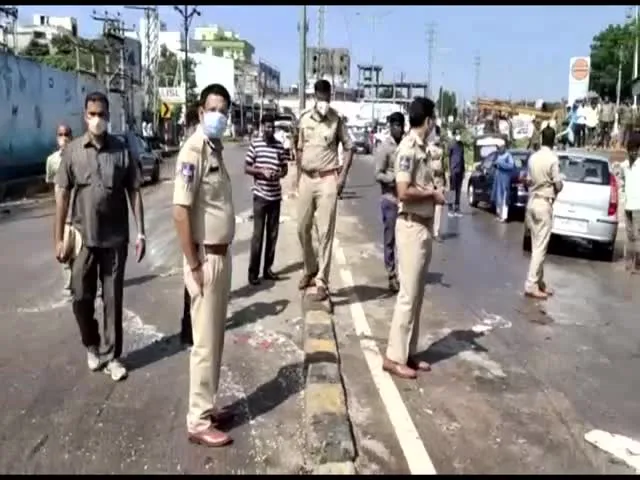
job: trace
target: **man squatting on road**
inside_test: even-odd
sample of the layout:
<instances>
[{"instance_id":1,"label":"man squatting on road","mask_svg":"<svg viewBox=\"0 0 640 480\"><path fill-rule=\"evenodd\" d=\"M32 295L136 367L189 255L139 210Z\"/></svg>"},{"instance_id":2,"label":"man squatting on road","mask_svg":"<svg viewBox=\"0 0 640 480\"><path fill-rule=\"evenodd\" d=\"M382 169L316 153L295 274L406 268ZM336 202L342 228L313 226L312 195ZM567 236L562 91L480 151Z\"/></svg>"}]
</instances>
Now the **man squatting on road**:
<instances>
[{"instance_id":1,"label":"man squatting on road","mask_svg":"<svg viewBox=\"0 0 640 480\"><path fill-rule=\"evenodd\" d=\"M408 107L410 132L403 138L398 147L395 169L397 195L399 203L396 233L398 264L398 276L400 285L389 333L388 346L383 363L384 370L398 377L412 379L417 378L417 370L426 371L430 369L429 364L416 358L419 335L419 318L421 311L427 272L432 252L434 212L436 204L443 205L445 201L444 193L435 187L430 155L427 146L427 139L435 124L435 104L431 99L417 96Z\"/></svg>"},{"instance_id":2,"label":"man squatting on road","mask_svg":"<svg viewBox=\"0 0 640 480\"><path fill-rule=\"evenodd\" d=\"M193 343L190 354L190 378L187 427L189 441L211 447L219 447L231 443L232 439L225 433L215 428L229 420L229 412L216 410L215 406L219 383L232 270L231 254L228 249L235 235L235 215L232 200L232 185L223 157L222 138L227 126L227 116L231 102L229 92L221 84L211 84L201 91L199 111L200 124L196 130L185 142L178 155L173 197L175 226L183 255L184 282L190 294Z\"/></svg>"},{"instance_id":3,"label":"man squatting on road","mask_svg":"<svg viewBox=\"0 0 640 480\"><path fill-rule=\"evenodd\" d=\"M394 112L388 118L390 134L376 150L375 159L375 178L381 188L381 198L380 202L383 228L384 263L388 276L388 287L391 292L397 293L400 287L397 277L396 260L396 243L395 232L398 209L398 202L396 193L395 176L394 168L397 149L404 135L405 116L399 112Z\"/></svg>"},{"instance_id":4,"label":"man squatting on road","mask_svg":"<svg viewBox=\"0 0 640 480\"><path fill-rule=\"evenodd\" d=\"M560 175L558 158L553 150L556 136L554 128L546 127L541 131L541 148L532 154L528 162L528 174L527 181L529 188L529 198L525 214L526 227L531 233L531 255L529 269L524 291L525 296L540 299L545 299L554 293L546 285L544 281L544 264L551 235L553 219L553 204L558 194L563 189L563 183Z\"/></svg>"},{"instance_id":5,"label":"man squatting on road","mask_svg":"<svg viewBox=\"0 0 640 480\"><path fill-rule=\"evenodd\" d=\"M337 205L337 200L345 185L353 156L353 147L344 120L329 104L331 96L331 84L326 80L319 80L314 84L315 106L300 114L297 144L297 160L300 176L298 191L298 235L303 254L304 273L298 287L301 291L314 284L316 288L315 301L325 301L329 296L328 284L331 264ZM314 252L312 237L314 218L319 237L318 256ZM344 144L344 164L340 166L338 160L338 142Z\"/></svg>"},{"instance_id":6,"label":"man squatting on road","mask_svg":"<svg viewBox=\"0 0 640 480\"><path fill-rule=\"evenodd\" d=\"M67 125L62 123L57 127L56 134L58 149L50 155L48 157L46 161L46 171L45 180L48 185L52 185L54 188L54 193L56 188L55 183L55 178L61 162L61 152L68 144L72 139L72 129ZM64 281L62 289L70 295L71 293L71 274L72 258L63 263L63 275Z\"/></svg>"},{"instance_id":7,"label":"man squatting on road","mask_svg":"<svg viewBox=\"0 0 640 480\"><path fill-rule=\"evenodd\" d=\"M60 166L56 176L56 206L54 236L56 259L62 263L74 256L71 276L72 306L81 334L83 344L87 349L87 360L89 368L94 371L100 369L106 360L104 371L116 381L124 379L128 372L119 359L122 353L123 333L123 284L129 241L129 222L127 196L132 207L138 234L136 245L137 261L141 261L145 252L144 220L142 198L140 190L141 179L139 170L129 156L125 144L106 131L109 119L109 101L104 94L97 92L87 95L85 102L85 120L88 132L75 139L63 150ZM95 304L98 276L103 287L104 337L100 336L98 323L95 317ZM71 197L73 201L71 207L72 225L64 230ZM100 350L101 340L105 349Z\"/></svg>"}]
</instances>

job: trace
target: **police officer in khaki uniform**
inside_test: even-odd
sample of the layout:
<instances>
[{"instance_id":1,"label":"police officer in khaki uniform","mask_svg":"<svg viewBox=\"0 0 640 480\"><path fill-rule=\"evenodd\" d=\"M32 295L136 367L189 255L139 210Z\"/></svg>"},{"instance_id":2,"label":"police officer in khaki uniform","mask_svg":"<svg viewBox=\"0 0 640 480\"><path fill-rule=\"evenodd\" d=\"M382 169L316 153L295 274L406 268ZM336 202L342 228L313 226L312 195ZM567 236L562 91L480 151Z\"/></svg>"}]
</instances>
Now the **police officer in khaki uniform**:
<instances>
[{"instance_id":1,"label":"police officer in khaki uniform","mask_svg":"<svg viewBox=\"0 0 640 480\"><path fill-rule=\"evenodd\" d=\"M58 149L50 155L48 157L46 161L46 171L45 180L47 184L55 186L55 178L61 162L61 152L72 139L72 129L67 125L63 123L57 127L56 136ZM69 296L71 293L71 277L72 259L70 259L63 264L64 285L63 289Z\"/></svg>"},{"instance_id":2,"label":"police officer in khaki uniform","mask_svg":"<svg viewBox=\"0 0 640 480\"><path fill-rule=\"evenodd\" d=\"M427 151L431 160L431 165L434 187L444 194L448 188L447 183L448 175L446 162L444 160L444 152L441 147L440 132L440 127L436 126L434 130L435 134L427 144ZM442 238L440 234L442 218L443 206L436 204L434 210L433 239L438 243L442 242Z\"/></svg>"},{"instance_id":3,"label":"police officer in khaki uniform","mask_svg":"<svg viewBox=\"0 0 640 480\"><path fill-rule=\"evenodd\" d=\"M331 94L331 84L325 80L318 80L314 85L315 104L312 109L304 111L299 119L297 150L297 161L300 171L300 177L298 191L298 233L303 255L304 273L299 285L301 291L312 285L316 286L315 300L320 301L328 299L328 287L335 227L337 200L343 189L352 162L353 148L346 126L340 115L329 105ZM319 245L317 258L313 248L312 237L314 217L319 239ZM342 143L344 150L343 166L339 166L338 153L338 143Z\"/></svg>"},{"instance_id":4,"label":"police officer in khaki uniform","mask_svg":"<svg viewBox=\"0 0 640 480\"><path fill-rule=\"evenodd\" d=\"M558 193L562 190L563 184L560 174L558 158L552 149L555 141L555 129L546 126L541 133L541 148L530 157L528 165L529 200L527 205L525 217L526 227L531 235L531 256L529 269L524 292L526 296L538 299L545 299L553 293L546 285L544 281L543 267L552 230L553 203Z\"/></svg>"},{"instance_id":5,"label":"police officer in khaki uniform","mask_svg":"<svg viewBox=\"0 0 640 480\"><path fill-rule=\"evenodd\" d=\"M443 193L435 187L432 164L426 141L435 123L435 103L428 98L418 97L411 102L408 111L411 130L404 138L398 147L395 170L397 195L399 200L399 213L396 225L396 237L398 261L398 272L400 287L390 328L387 350L382 369L392 374L404 378L416 378L418 370L428 371L431 367L425 362L415 358L419 336L419 323L427 270L430 262L432 250L434 214L435 205L442 205L446 202Z\"/></svg>"},{"instance_id":6,"label":"police officer in khaki uniform","mask_svg":"<svg viewBox=\"0 0 640 480\"><path fill-rule=\"evenodd\" d=\"M193 339L193 346L190 353L190 382L187 421L188 437L191 442L211 447L219 447L230 443L232 438L215 427L229 419L224 411L216 410L215 405L218 390L231 278L231 256L229 248L235 234L235 218L230 177L223 160L221 140L227 125L227 116L231 103L230 96L225 87L219 84L212 84L205 88L200 95L200 125L184 144L178 156L173 196L175 225L184 257L184 281L191 298L191 316Z\"/></svg>"}]
</instances>

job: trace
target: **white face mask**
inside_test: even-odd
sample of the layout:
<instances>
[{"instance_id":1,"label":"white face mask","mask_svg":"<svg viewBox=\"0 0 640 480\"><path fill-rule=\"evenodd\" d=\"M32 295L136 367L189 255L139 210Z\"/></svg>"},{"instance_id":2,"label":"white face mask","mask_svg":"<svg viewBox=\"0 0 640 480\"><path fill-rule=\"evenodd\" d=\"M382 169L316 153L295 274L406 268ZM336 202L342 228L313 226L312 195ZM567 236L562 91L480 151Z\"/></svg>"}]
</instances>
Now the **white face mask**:
<instances>
[{"instance_id":1,"label":"white face mask","mask_svg":"<svg viewBox=\"0 0 640 480\"><path fill-rule=\"evenodd\" d=\"M329 102L325 101L316 101L316 110L323 116L324 116L328 113L329 107Z\"/></svg>"},{"instance_id":2,"label":"white face mask","mask_svg":"<svg viewBox=\"0 0 640 480\"><path fill-rule=\"evenodd\" d=\"M107 123L105 119L98 117L92 117L87 121L89 131L95 135L102 135L107 129Z\"/></svg>"},{"instance_id":3,"label":"white face mask","mask_svg":"<svg viewBox=\"0 0 640 480\"><path fill-rule=\"evenodd\" d=\"M61 149L62 149L69 143L70 139L67 137L57 137L57 144L60 150Z\"/></svg>"},{"instance_id":4,"label":"white face mask","mask_svg":"<svg viewBox=\"0 0 640 480\"><path fill-rule=\"evenodd\" d=\"M459 142L461 140L461 136L459 135L457 135L453 138L455 138L455 140Z\"/></svg>"}]
</instances>

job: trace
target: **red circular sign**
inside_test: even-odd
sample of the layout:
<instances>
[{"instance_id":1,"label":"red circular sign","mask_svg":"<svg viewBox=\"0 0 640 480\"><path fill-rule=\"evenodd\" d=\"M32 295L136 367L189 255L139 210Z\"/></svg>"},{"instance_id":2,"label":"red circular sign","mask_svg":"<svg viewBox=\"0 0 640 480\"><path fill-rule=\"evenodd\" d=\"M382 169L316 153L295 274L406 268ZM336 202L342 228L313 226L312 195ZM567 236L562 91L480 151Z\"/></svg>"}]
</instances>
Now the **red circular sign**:
<instances>
[{"instance_id":1,"label":"red circular sign","mask_svg":"<svg viewBox=\"0 0 640 480\"><path fill-rule=\"evenodd\" d=\"M588 61L584 58L577 58L573 63L571 67L571 75L576 81L580 81L584 80L588 77L589 73L589 65Z\"/></svg>"}]
</instances>

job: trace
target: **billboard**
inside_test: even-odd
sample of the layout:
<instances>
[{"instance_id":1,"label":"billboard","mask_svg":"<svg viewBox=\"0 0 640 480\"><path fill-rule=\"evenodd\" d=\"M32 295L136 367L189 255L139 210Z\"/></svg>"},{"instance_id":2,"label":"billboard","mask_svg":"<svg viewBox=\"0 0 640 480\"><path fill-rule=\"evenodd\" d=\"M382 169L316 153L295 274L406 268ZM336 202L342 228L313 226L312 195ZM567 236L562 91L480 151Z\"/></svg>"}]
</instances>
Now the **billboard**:
<instances>
[{"instance_id":1,"label":"billboard","mask_svg":"<svg viewBox=\"0 0 640 480\"><path fill-rule=\"evenodd\" d=\"M184 86L179 86L177 87L160 87L158 90L159 97L161 101L170 104L180 104L184 103Z\"/></svg>"},{"instance_id":2,"label":"billboard","mask_svg":"<svg viewBox=\"0 0 640 480\"><path fill-rule=\"evenodd\" d=\"M569 104L573 104L577 99L586 98L589 91L590 67L590 56L580 56L578 57L571 57L569 64L569 76L568 95L567 100Z\"/></svg>"}]
</instances>

